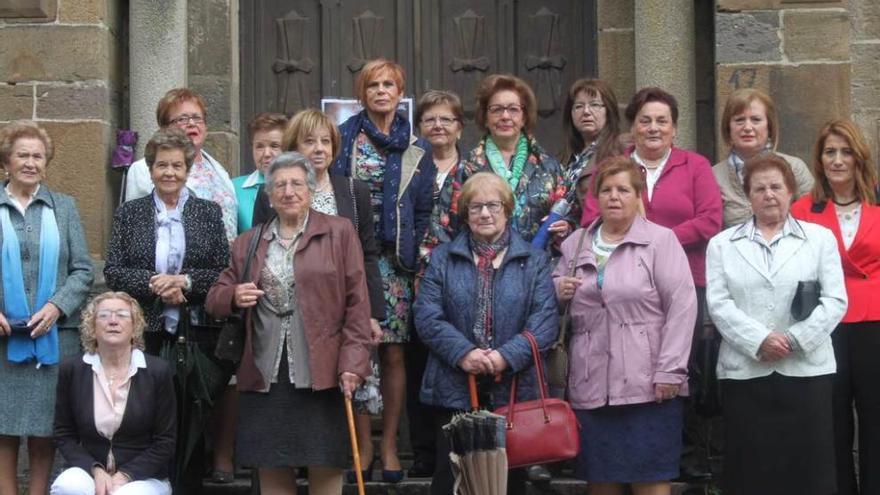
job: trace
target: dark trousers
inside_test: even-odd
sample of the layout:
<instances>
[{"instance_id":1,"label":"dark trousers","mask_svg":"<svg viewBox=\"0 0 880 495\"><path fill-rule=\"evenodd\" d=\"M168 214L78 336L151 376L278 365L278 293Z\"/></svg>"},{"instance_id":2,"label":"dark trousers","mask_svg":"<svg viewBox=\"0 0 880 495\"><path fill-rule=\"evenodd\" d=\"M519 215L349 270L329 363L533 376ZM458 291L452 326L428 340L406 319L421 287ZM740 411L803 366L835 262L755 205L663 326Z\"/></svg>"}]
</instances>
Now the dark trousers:
<instances>
[{"instance_id":1,"label":"dark trousers","mask_svg":"<svg viewBox=\"0 0 880 495\"><path fill-rule=\"evenodd\" d=\"M419 399L419 394L429 352L414 330L410 335L410 341L405 351L406 383L406 408L411 446L413 451L414 463L422 463L429 468L435 465L434 457L436 449L434 433L435 429L433 408L423 405Z\"/></svg>"},{"instance_id":2,"label":"dark trousers","mask_svg":"<svg viewBox=\"0 0 880 495\"><path fill-rule=\"evenodd\" d=\"M833 383L833 408L834 440L837 470L838 495L880 495L880 321L841 324L831 333L838 370ZM859 484L856 481L853 447L856 421L853 412L853 406L858 420L858 434Z\"/></svg>"},{"instance_id":3,"label":"dark trousers","mask_svg":"<svg viewBox=\"0 0 880 495\"><path fill-rule=\"evenodd\" d=\"M449 457L450 451L450 444L444 436L442 430L442 426L450 422L455 411L446 409L434 408L434 417L436 445L436 459L435 470L430 489L431 495L452 495L455 480ZM508 495L525 495L527 491L527 475L524 468L510 470L508 474Z\"/></svg>"}]
</instances>

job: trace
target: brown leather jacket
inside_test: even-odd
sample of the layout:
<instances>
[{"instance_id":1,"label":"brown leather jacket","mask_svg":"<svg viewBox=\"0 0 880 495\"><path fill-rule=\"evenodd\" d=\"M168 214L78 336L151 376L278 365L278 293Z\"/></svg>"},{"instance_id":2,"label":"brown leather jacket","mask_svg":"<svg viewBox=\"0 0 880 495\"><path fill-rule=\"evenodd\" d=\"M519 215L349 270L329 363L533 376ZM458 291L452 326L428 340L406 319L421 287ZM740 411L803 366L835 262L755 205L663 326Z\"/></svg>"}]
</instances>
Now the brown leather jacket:
<instances>
[{"instance_id":1,"label":"brown leather jacket","mask_svg":"<svg viewBox=\"0 0 880 495\"><path fill-rule=\"evenodd\" d=\"M358 236L349 219L325 215L310 209L306 229L298 245L295 256L296 296L302 316L309 348L309 366L314 390L320 390L335 387L342 372L351 372L365 378L372 372L369 364L370 348L370 304L367 290L362 252ZM235 287L244 269L249 242L257 231L256 227L236 237L232 247L231 265L223 271L208 293L205 305L206 311L218 318L226 317L238 310L234 303ZM237 374L237 382L239 391L268 391L267 377L263 377L256 366L252 349L252 317L250 309L245 312L246 334L244 350ZM250 272L252 281L259 286L259 276L264 266L271 234L265 233L259 242Z\"/></svg>"}]
</instances>

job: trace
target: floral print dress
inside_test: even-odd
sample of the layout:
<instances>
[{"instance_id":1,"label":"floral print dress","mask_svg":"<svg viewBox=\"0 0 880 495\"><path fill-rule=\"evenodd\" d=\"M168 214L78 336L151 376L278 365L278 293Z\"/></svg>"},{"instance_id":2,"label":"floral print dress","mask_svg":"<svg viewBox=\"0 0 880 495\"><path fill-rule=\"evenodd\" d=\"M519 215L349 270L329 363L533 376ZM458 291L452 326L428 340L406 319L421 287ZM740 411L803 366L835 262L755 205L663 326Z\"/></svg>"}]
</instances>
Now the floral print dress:
<instances>
[{"instance_id":1,"label":"floral print dress","mask_svg":"<svg viewBox=\"0 0 880 495\"><path fill-rule=\"evenodd\" d=\"M411 318L410 310L413 298L413 277L395 264L395 249L393 245L384 247L378 261L379 269L382 276L386 308L386 319L380 322L383 333L382 343L408 343ZM370 189L374 223L377 229L376 235L379 236L378 228L381 222L382 206L384 198L383 189L386 158L370 141L364 133L359 133L355 143L355 162L353 170L353 177L368 184Z\"/></svg>"}]
</instances>

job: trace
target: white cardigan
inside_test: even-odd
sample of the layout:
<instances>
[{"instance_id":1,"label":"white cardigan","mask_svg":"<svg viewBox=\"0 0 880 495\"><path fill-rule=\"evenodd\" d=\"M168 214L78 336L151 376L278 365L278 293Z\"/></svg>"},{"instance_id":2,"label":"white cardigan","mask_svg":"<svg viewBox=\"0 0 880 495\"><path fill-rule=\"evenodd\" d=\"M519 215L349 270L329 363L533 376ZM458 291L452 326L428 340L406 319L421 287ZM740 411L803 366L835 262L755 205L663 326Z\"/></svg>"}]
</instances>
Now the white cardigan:
<instances>
[{"instance_id":1,"label":"white cardigan","mask_svg":"<svg viewBox=\"0 0 880 495\"><path fill-rule=\"evenodd\" d=\"M749 221L722 231L709 241L707 257L707 300L710 316L723 337L717 366L718 378L742 380L766 376L775 372L786 376L805 377L836 373L836 365L830 335L846 311L847 299L841 263L834 234L825 227L807 222L799 222L806 238L788 235L778 241L769 273L747 233ZM798 281L818 280L821 285L820 303L807 320L797 322L791 316L790 309ZM795 339L797 349L784 358L775 362L760 361L758 348L771 331L786 332Z\"/></svg>"}]
</instances>

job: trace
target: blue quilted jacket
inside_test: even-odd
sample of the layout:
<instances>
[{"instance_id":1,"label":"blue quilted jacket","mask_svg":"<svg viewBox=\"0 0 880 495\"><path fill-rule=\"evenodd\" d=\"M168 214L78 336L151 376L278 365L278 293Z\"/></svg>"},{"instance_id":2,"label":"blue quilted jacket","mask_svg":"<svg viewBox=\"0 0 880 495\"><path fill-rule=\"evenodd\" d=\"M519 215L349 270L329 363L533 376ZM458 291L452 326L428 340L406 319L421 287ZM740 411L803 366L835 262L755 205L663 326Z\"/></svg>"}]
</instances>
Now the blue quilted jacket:
<instances>
[{"instance_id":1,"label":"blue quilted jacket","mask_svg":"<svg viewBox=\"0 0 880 495\"><path fill-rule=\"evenodd\" d=\"M477 269L469 245L469 233L466 229L452 241L439 246L434 250L414 306L415 324L420 337L430 351L422 383L420 398L423 403L455 410L469 410L470 404L466 374L457 364L468 352L476 347L473 333L478 287ZM521 332L528 328L534 335L543 353L555 339L558 331L557 303L551 276L552 269L548 255L542 251L534 250L516 232L512 231L510 245L494 278L493 323L492 348L498 350L509 365L500 383L494 384L489 392L490 407L495 408L508 402L512 373L528 370L520 375L517 392L518 401L537 398L536 381L529 344Z\"/></svg>"}]
</instances>

